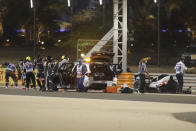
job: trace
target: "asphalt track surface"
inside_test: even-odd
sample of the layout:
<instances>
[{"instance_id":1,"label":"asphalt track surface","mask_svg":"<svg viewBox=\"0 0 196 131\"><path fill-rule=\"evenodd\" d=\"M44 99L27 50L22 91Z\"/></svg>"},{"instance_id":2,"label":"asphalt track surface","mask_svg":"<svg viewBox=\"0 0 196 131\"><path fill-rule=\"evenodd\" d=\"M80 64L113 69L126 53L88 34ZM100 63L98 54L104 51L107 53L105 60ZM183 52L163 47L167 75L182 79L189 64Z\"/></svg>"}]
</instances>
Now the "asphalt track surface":
<instances>
[{"instance_id":1,"label":"asphalt track surface","mask_svg":"<svg viewBox=\"0 0 196 131\"><path fill-rule=\"evenodd\" d=\"M20 89L0 87L0 106L1 104L0 113L0 131L55 131L101 131L120 131L118 130L127 131L133 130L136 131L176 131L196 131L196 95L180 94L155 94L151 93L139 94L136 93L132 94L117 94L103 93L96 91L90 91L87 93L81 93L73 91L57 92L41 92L31 89L27 91Z\"/></svg>"},{"instance_id":2,"label":"asphalt track surface","mask_svg":"<svg viewBox=\"0 0 196 131\"><path fill-rule=\"evenodd\" d=\"M68 98L58 97L27 96L13 95L0 95L0 106L1 104L0 113L0 131L101 131L131 131L129 130L138 131L196 131L196 104L186 104L166 103L154 102L132 101L111 100L97 99Z\"/></svg>"},{"instance_id":3,"label":"asphalt track surface","mask_svg":"<svg viewBox=\"0 0 196 131\"><path fill-rule=\"evenodd\" d=\"M130 94L121 94L103 93L95 91L90 91L87 93L81 93L71 90L72 91L54 92L42 92L31 89L29 91L21 90L23 89L8 88L0 87L0 94L9 95L31 96L53 97L75 98L91 99L95 99L114 100L133 101L153 102L170 103L192 104L196 104L196 95L188 94L168 94L152 93L148 93L140 94L136 93Z\"/></svg>"}]
</instances>

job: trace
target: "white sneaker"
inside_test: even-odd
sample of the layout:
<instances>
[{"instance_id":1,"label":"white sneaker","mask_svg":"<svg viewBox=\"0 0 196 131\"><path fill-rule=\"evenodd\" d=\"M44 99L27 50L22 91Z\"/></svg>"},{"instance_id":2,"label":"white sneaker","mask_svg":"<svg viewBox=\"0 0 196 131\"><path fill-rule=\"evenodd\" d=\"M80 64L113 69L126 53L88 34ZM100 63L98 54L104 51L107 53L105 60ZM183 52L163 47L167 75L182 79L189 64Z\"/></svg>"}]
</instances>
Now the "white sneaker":
<instances>
[{"instance_id":1,"label":"white sneaker","mask_svg":"<svg viewBox=\"0 0 196 131\"><path fill-rule=\"evenodd\" d=\"M5 88L8 88L8 86L5 86Z\"/></svg>"},{"instance_id":2,"label":"white sneaker","mask_svg":"<svg viewBox=\"0 0 196 131\"><path fill-rule=\"evenodd\" d=\"M15 88L20 89L20 86L15 86Z\"/></svg>"}]
</instances>

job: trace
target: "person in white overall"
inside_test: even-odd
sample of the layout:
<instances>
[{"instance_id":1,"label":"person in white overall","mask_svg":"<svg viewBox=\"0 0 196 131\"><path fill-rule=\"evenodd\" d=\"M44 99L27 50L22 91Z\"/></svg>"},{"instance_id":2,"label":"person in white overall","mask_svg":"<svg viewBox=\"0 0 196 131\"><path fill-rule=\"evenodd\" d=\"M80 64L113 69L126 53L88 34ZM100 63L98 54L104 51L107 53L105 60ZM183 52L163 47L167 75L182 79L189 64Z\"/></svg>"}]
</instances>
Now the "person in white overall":
<instances>
[{"instance_id":1,"label":"person in white overall","mask_svg":"<svg viewBox=\"0 0 196 131\"><path fill-rule=\"evenodd\" d=\"M86 72L86 66L82 63L82 59L77 60L79 61L79 66L78 64L76 72L77 82L77 89L79 92L83 92L85 87L84 86L83 84L84 80L84 76Z\"/></svg>"}]
</instances>

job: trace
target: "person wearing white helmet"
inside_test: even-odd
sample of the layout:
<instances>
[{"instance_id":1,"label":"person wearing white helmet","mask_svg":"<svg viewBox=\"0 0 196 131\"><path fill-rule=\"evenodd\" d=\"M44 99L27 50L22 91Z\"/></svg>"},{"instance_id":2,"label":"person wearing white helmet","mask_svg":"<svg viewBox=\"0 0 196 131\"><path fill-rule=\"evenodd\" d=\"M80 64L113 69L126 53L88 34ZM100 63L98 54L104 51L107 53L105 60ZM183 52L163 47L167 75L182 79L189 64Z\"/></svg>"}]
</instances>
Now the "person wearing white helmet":
<instances>
[{"instance_id":1,"label":"person wearing white helmet","mask_svg":"<svg viewBox=\"0 0 196 131\"><path fill-rule=\"evenodd\" d=\"M44 69L44 65L43 60L41 56L38 56L38 57L35 62L35 66L37 69L37 73L36 77L37 83L40 88L40 91L45 91L45 78ZM41 77L41 81L40 79Z\"/></svg>"}]
</instances>

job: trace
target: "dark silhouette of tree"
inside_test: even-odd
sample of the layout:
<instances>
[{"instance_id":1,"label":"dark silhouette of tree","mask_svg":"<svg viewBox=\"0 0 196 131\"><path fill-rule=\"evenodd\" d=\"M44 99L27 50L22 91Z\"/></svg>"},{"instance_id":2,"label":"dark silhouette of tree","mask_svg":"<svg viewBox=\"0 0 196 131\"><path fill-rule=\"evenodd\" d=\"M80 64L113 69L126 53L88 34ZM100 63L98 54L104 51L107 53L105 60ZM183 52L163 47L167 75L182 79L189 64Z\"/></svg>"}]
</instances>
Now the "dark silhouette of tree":
<instances>
[{"instance_id":1,"label":"dark silhouette of tree","mask_svg":"<svg viewBox=\"0 0 196 131\"><path fill-rule=\"evenodd\" d=\"M33 38L32 37L30 38L33 32L33 9L30 8L30 0L16 0L18 1L12 0L3 0L3 5L6 9L3 16L3 21L4 33L10 36L10 32L14 32L18 29L21 29L22 25L24 27L26 31L25 33L26 43L29 43L29 40ZM55 29L53 28L58 28L57 22L54 20L60 19L61 12L64 12L65 10L65 3L55 0L37 0L36 18L38 30L41 26L42 28L52 32Z\"/></svg>"}]
</instances>

